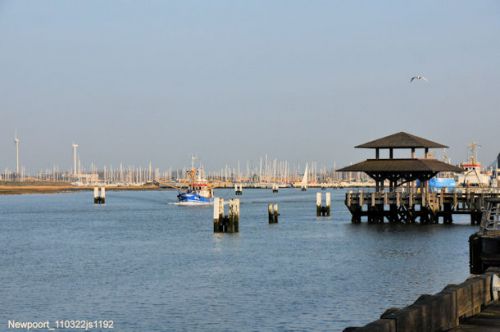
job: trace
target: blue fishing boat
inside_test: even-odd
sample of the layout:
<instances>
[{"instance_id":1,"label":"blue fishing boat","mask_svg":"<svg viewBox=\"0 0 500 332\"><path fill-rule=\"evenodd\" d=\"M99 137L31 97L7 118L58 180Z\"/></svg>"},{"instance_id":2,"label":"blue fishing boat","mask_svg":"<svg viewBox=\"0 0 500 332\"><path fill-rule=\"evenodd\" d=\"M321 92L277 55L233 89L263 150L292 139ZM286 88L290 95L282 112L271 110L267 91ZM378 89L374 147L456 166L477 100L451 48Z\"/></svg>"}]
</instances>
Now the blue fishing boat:
<instances>
[{"instance_id":1,"label":"blue fishing boat","mask_svg":"<svg viewBox=\"0 0 500 332\"><path fill-rule=\"evenodd\" d=\"M188 191L181 193L180 192L177 196L180 205L208 205L213 204L213 197L209 196L205 196L202 190L201 191L195 190L189 190L188 188Z\"/></svg>"},{"instance_id":2,"label":"blue fishing boat","mask_svg":"<svg viewBox=\"0 0 500 332\"><path fill-rule=\"evenodd\" d=\"M188 186L187 190L183 192L179 191L179 194L177 195L178 201L177 205L208 205L213 204L213 190L210 186L207 180L202 177L201 170L194 167L194 157L193 157L191 169L187 171Z\"/></svg>"}]
</instances>

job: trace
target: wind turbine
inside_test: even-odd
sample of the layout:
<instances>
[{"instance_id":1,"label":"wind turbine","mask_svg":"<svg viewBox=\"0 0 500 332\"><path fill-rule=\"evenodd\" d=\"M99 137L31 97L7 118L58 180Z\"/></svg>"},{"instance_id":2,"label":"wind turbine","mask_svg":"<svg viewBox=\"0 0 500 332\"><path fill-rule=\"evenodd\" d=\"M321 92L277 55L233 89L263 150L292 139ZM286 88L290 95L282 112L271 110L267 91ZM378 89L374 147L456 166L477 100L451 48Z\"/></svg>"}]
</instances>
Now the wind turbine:
<instances>
[{"instance_id":1,"label":"wind turbine","mask_svg":"<svg viewBox=\"0 0 500 332\"><path fill-rule=\"evenodd\" d=\"M73 152L73 175L76 176L77 174L77 149L79 145L74 143L72 144Z\"/></svg>"},{"instance_id":2,"label":"wind turbine","mask_svg":"<svg viewBox=\"0 0 500 332\"><path fill-rule=\"evenodd\" d=\"M20 141L17 135L17 130L15 134L14 142L16 146L16 177L19 176L19 157L19 145Z\"/></svg>"}]
</instances>

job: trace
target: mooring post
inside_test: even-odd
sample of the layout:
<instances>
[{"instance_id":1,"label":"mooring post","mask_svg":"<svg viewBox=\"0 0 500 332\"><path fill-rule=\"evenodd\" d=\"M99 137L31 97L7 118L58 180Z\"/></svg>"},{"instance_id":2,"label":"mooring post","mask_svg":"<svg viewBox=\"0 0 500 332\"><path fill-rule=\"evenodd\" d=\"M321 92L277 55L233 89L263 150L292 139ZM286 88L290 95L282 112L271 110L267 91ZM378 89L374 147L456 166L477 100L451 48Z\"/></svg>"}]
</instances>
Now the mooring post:
<instances>
[{"instance_id":1,"label":"mooring post","mask_svg":"<svg viewBox=\"0 0 500 332\"><path fill-rule=\"evenodd\" d=\"M316 193L316 208L317 216L321 216L322 208L321 204L322 202L322 194L323 193L320 192Z\"/></svg>"},{"instance_id":2,"label":"mooring post","mask_svg":"<svg viewBox=\"0 0 500 332\"><path fill-rule=\"evenodd\" d=\"M213 219L214 231L215 233L219 232L220 210L219 212L220 206L219 202L220 198L216 197L214 199Z\"/></svg>"},{"instance_id":3,"label":"mooring post","mask_svg":"<svg viewBox=\"0 0 500 332\"><path fill-rule=\"evenodd\" d=\"M352 194L352 191L349 191L347 195L347 206L350 207L351 207L351 205L352 201L351 203L352 197L351 198Z\"/></svg>"},{"instance_id":4,"label":"mooring post","mask_svg":"<svg viewBox=\"0 0 500 332\"><path fill-rule=\"evenodd\" d=\"M223 198L219 198L219 232L225 232L227 229L227 219L225 215L224 200Z\"/></svg>"},{"instance_id":5,"label":"mooring post","mask_svg":"<svg viewBox=\"0 0 500 332\"><path fill-rule=\"evenodd\" d=\"M227 223L225 232L228 233L233 233L234 231L233 214L233 199L230 199L228 203L229 207L229 211Z\"/></svg>"},{"instance_id":6,"label":"mooring post","mask_svg":"<svg viewBox=\"0 0 500 332\"><path fill-rule=\"evenodd\" d=\"M105 195L106 197L105 191L105 187L101 187L100 198L100 202L101 204L105 204Z\"/></svg>"},{"instance_id":7,"label":"mooring post","mask_svg":"<svg viewBox=\"0 0 500 332\"><path fill-rule=\"evenodd\" d=\"M240 203L239 199L231 199L229 202L229 218L227 228L227 232L230 233L235 233L239 231L239 211L240 211L239 207Z\"/></svg>"},{"instance_id":8,"label":"mooring post","mask_svg":"<svg viewBox=\"0 0 500 332\"><path fill-rule=\"evenodd\" d=\"M268 206L268 220L269 224L279 223L278 222L278 218L279 214L278 209L278 204L276 203L269 203Z\"/></svg>"},{"instance_id":9,"label":"mooring post","mask_svg":"<svg viewBox=\"0 0 500 332\"><path fill-rule=\"evenodd\" d=\"M329 216L330 216L331 210L331 194L330 192L326 192L325 197L326 215Z\"/></svg>"},{"instance_id":10,"label":"mooring post","mask_svg":"<svg viewBox=\"0 0 500 332\"><path fill-rule=\"evenodd\" d=\"M105 187L101 187L99 191L99 187L94 187L94 204L104 204L105 202Z\"/></svg>"},{"instance_id":11,"label":"mooring post","mask_svg":"<svg viewBox=\"0 0 500 332\"><path fill-rule=\"evenodd\" d=\"M234 186L235 194L236 195L242 195L242 185L235 184Z\"/></svg>"},{"instance_id":12,"label":"mooring post","mask_svg":"<svg viewBox=\"0 0 500 332\"><path fill-rule=\"evenodd\" d=\"M99 202L99 189L98 187L94 187L94 191L93 195L94 199L94 204L98 204Z\"/></svg>"},{"instance_id":13,"label":"mooring post","mask_svg":"<svg viewBox=\"0 0 500 332\"><path fill-rule=\"evenodd\" d=\"M235 232L239 232L239 228L240 210L240 201L238 198L234 204L234 210L236 211L235 215L234 224L234 230ZM242 189L241 187L240 189Z\"/></svg>"}]
</instances>

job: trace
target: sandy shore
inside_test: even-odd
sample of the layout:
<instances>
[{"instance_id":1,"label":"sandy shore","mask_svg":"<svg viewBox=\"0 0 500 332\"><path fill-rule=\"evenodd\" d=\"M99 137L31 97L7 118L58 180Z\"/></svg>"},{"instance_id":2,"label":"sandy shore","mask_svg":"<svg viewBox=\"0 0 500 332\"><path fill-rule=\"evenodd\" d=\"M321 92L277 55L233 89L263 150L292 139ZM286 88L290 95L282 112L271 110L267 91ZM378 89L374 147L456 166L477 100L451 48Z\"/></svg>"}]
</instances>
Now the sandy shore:
<instances>
[{"instance_id":1,"label":"sandy shore","mask_svg":"<svg viewBox=\"0 0 500 332\"><path fill-rule=\"evenodd\" d=\"M0 195L27 194L45 194L66 192L83 191L88 191L93 190L94 186L74 186L70 184L31 184L27 183L19 184L12 184L0 184ZM147 185L143 186L106 186L106 190L110 191L127 190L159 190L158 186L152 185Z\"/></svg>"}]
</instances>

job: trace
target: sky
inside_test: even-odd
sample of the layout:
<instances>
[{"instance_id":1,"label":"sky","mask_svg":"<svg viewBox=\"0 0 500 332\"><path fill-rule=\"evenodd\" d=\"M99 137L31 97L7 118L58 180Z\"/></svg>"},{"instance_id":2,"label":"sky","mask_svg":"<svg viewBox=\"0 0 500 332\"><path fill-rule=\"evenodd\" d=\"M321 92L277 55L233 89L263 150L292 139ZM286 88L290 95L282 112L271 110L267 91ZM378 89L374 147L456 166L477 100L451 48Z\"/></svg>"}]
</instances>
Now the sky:
<instances>
[{"instance_id":1,"label":"sky","mask_svg":"<svg viewBox=\"0 0 500 332\"><path fill-rule=\"evenodd\" d=\"M14 137L16 130L21 142L21 164L29 170L53 167L72 168L72 143L78 143L81 163L145 165L150 161L159 168L189 166L191 154L196 154L208 169L239 161L255 160L264 155L293 162L312 161L341 166L371 157L373 152L352 148L356 145L402 130L448 145L448 155L454 163L467 158L467 146L472 140L480 144L479 158L484 164L492 162L500 151L500 3L496 1L233 1L0 1L0 169L15 168ZM408 82L413 75L424 75L429 81Z\"/></svg>"}]
</instances>

